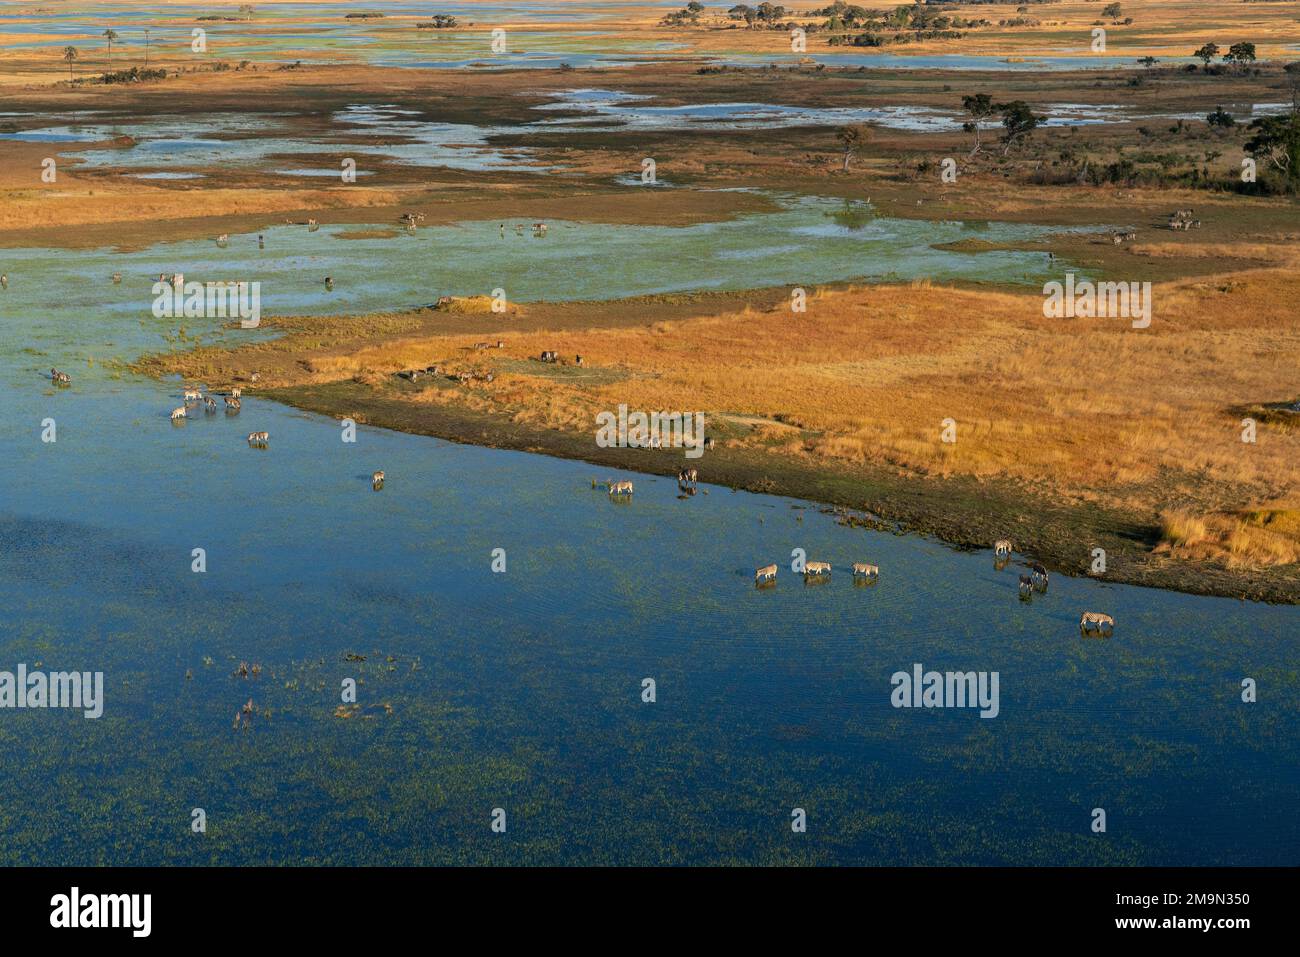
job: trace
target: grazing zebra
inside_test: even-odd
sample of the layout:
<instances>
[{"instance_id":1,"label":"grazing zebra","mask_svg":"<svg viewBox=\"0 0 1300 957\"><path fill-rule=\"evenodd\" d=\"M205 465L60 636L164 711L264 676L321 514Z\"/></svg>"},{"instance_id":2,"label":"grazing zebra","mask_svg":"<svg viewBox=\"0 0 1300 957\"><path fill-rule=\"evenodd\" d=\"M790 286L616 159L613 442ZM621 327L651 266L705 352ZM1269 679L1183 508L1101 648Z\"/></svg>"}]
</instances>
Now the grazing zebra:
<instances>
[{"instance_id":1,"label":"grazing zebra","mask_svg":"<svg viewBox=\"0 0 1300 957\"><path fill-rule=\"evenodd\" d=\"M804 566L804 577L817 576L824 574L829 575L831 571L831 565L826 562L806 562Z\"/></svg>"},{"instance_id":2,"label":"grazing zebra","mask_svg":"<svg viewBox=\"0 0 1300 957\"><path fill-rule=\"evenodd\" d=\"M187 415L187 410L184 406L173 409L170 415L170 419L174 421L180 419L184 419Z\"/></svg>"},{"instance_id":3,"label":"grazing zebra","mask_svg":"<svg viewBox=\"0 0 1300 957\"><path fill-rule=\"evenodd\" d=\"M611 497L619 495L632 495L634 490L633 482L629 480L618 481L608 480L607 483L608 489L608 493Z\"/></svg>"},{"instance_id":4,"label":"grazing zebra","mask_svg":"<svg viewBox=\"0 0 1300 957\"><path fill-rule=\"evenodd\" d=\"M331 276L327 276L324 280L324 284L327 291L332 291L334 287L334 283Z\"/></svg>"},{"instance_id":5,"label":"grazing zebra","mask_svg":"<svg viewBox=\"0 0 1300 957\"><path fill-rule=\"evenodd\" d=\"M377 488L383 485L385 477L385 473L381 470L377 470L372 473L372 485Z\"/></svg>"},{"instance_id":6,"label":"grazing zebra","mask_svg":"<svg viewBox=\"0 0 1300 957\"><path fill-rule=\"evenodd\" d=\"M307 227L309 231L316 231L318 228L318 224L316 220L310 217L307 222Z\"/></svg>"},{"instance_id":7,"label":"grazing zebra","mask_svg":"<svg viewBox=\"0 0 1300 957\"><path fill-rule=\"evenodd\" d=\"M860 576L865 578L872 579L878 578L879 570L877 565L865 563L854 563L852 566L852 574L855 578Z\"/></svg>"},{"instance_id":8,"label":"grazing zebra","mask_svg":"<svg viewBox=\"0 0 1300 957\"><path fill-rule=\"evenodd\" d=\"M250 375L250 383L257 383L260 378L260 374L257 372L252 372Z\"/></svg>"},{"instance_id":9,"label":"grazing zebra","mask_svg":"<svg viewBox=\"0 0 1300 957\"><path fill-rule=\"evenodd\" d=\"M534 234L539 237L547 235L547 224L543 222L538 222L533 225Z\"/></svg>"},{"instance_id":10,"label":"grazing zebra","mask_svg":"<svg viewBox=\"0 0 1300 957\"><path fill-rule=\"evenodd\" d=\"M197 390L190 390L188 389L183 391L183 400L187 403L200 401L202 397L200 392Z\"/></svg>"},{"instance_id":11,"label":"grazing zebra","mask_svg":"<svg viewBox=\"0 0 1300 957\"><path fill-rule=\"evenodd\" d=\"M1110 615L1093 612L1084 612L1080 620L1080 629L1082 634L1086 635L1091 627L1100 635L1109 636L1113 634L1114 620Z\"/></svg>"},{"instance_id":12,"label":"grazing zebra","mask_svg":"<svg viewBox=\"0 0 1300 957\"><path fill-rule=\"evenodd\" d=\"M698 470L694 467L682 469L678 473L677 478L679 486L695 486L698 482Z\"/></svg>"},{"instance_id":13,"label":"grazing zebra","mask_svg":"<svg viewBox=\"0 0 1300 957\"><path fill-rule=\"evenodd\" d=\"M236 414L240 412L241 408L241 400L237 398L225 397L224 400L227 413Z\"/></svg>"},{"instance_id":14,"label":"grazing zebra","mask_svg":"<svg viewBox=\"0 0 1300 957\"><path fill-rule=\"evenodd\" d=\"M216 243L219 247L224 248L228 245L228 234L220 234L216 239Z\"/></svg>"},{"instance_id":15,"label":"grazing zebra","mask_svg":"<svg viewBox=\"0 0 1300 957\"><path fill-rule=\"evenodd\" d=\"M7 289L8 287L8 279L7 274L0 274L0 288Z\"/></svg>"},{"instance_id":16,"label":"grazing zebra","mask_svg":"<svg viewBox=\"0 0 1300 957\"><path fill-rule=\"evenodd\" d=\"M474 343L474 350L485 350L491 348L491 343L484 341Z\"/></svg>"},{"instance_id":17,"label":"grazing zebra","mask_svg":"<svg viewBox=\"0 0 1300 957\"><path fill-rule=\"evenodd\" d=\"M1034 577L1023 575L1019 575L1019 593L1022 599L1031 597L1034 589Z\"/></svg>"},{"instance_id":18,"label":"grazing zebra","mask_svg":"<svg viewBox=\"0 0 1300 957\"><path fill-rule=\"evenodd\" d=\"M1049 579L1048 570L1041 564L1036 562L1031 565L1031 580L1035 588L1044 592L1047 590Z\"/></svg>"},{"instance_id":19,"label":"grazing zebra","mask_svg":"<svg viewBox=\"0 0 1300 957\"><path fill-rule=\"evenodd\" d=\"M704 450L713 450L715 445L714 439L710 437L706 437L704 440Z\"/></svg>"},{"instance_id":20,"label":"grazing zebra","mask_svg":"<svg viewBox=\"0 0 1300 957\"><path fill-rule=\"evenodd\" d=\"M56 384L66 385L70 383L70 378L67 374L52 368L50 370L52 382Z\"/></svg>"},{"instance_id":21,"label":"grazing zebra","mask_svg":"<svg viewBox=\"0 0 1300 957\"><path fill-rule=\"evenodd\" d=\"M580 367L584 366L584 357L579 354L575 356L575 365Z\"/></svg>"},{"instance_id":22,"label":"grazing zebra","mask_svg":"<svg viewBox=\"0 0 1300 957\"><path fill-rule=\"evenodd\" d=\"M215 413L217 410L217 403L210 395L204 398L205 413Z\"/></svg>"},{"instance_id":23,"label":"grazing zebra","mask_svg":"<svg viewBox=\"0 0 1300 957\"><path fill-rule=\"evenodd\" d=\"M995 542L994 545L995 555L999 558L1004 558L1010 555L1013 547L1011 541L1003 539Z\"/></svg>"},{"instance_id":24,"label":"grazing zebra","mask_svg":"<svg viewBox=\"0 0 1300 957\"><path fill-rule=\"evenodd\" d=\"M774 581L777 574L778 568L776 564L772 564L756 569L755 576L755 582L758 584L768 581Z\"/></svg>"},{"instance_id":25,"label":"grazing zebra","mask_svg":"<svg viewBox=\"0 0 1300 957\"><path fill-rule=\"evenodd\" d=\"M457 373L456 377L459 383L463 384L473 380L473 373L466 371L462 371Z\"/></svg>"},{"instance_id":26,"label":"grazing zebra","mask_svg":"<svg viewBox=\"0 0 1300 957\"><path fill-rule=\"evenodd\" d=\"M114 272L112 275L112 282L115 284L121 284L122 276L120 272Z\"/></svg>"},{"instance_id":27,"label":"grazing zebra","mask_svg":"<svg viewBox=\"0 0 1300 957\"><path fill-rule=\"evenodd\" d=\"M265 431L250 432L247 439L250 444L264 445L268 443L269 439L269 433Z\"/></svg>"}]
</instances>

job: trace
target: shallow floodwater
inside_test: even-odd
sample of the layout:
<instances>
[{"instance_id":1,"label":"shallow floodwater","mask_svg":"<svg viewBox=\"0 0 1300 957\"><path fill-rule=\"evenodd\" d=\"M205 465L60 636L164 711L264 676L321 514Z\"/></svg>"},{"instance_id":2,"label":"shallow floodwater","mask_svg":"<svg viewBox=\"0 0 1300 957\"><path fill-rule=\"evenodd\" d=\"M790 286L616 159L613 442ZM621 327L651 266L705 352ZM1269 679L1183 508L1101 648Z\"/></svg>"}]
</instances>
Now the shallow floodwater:
<instances>
[{"instance_id":1,"label":"shallow floodwater","mask_svg":"<svg viewBox=\"0 0 1300 957\"><path fill-rule=\"evenodd\" d=\"M592 300L698 290L733 290L763 286L811 284L853 279L902 280L917 278L1041 284L1061 274L1061 264L1049 262L1047 252L999 250L963 253L934 249L934 245L975 238L990 243L1035 241L1056 231L1033 224L938 222L877 217L869 203L776 196L780 210L681 227L550 221L545 238L534 237L531 220L519 219L504 202L501 219L426 227L380 238L366 237L378 228L391 232L395 224L341 224L309 231L306 226L278 226L264 230L265 248L259 249L255 233L231 236L225 249L208 240L168 243L123 253L106 250L0 250L11 279L9 298L33 293L29 272L68 287L66 305L111 312L152 327L150 287L161 273L182 272L188 281L260 281L262 314L288 313L373 312L433 303L442 295L487 295L501 287L509 300ZM107 285L114 271L124 274L121 286ZM64 326L77 342L79 323ZM334 278L334 290L323 287L326 275Z\"/></svg>"},{"instance_id":2,"label":"shallow floodwater","mask_svg":"<svg viewBox=\"0 0 1300 957\"><path fill-rule=\"evenodd\" d=\"M10 287L0 292L0 378L7 404L0 430L0 668L104 671L106 704L97 721L68 710L0 710L0 855L6 863L719 863L1292 864L1300 847L1300 684L1294 665L1297 610L1054 577L1048 594L1018 602L1015 565L997 572L988 552L959 553L927 540L844 528L806 503L712 487L681 501L671 480L636 474L634 502L617 506L589 480L625 475L576 463L363 428L349 445L336 422L246 396L242 413L169 422L181 385L135 379L112 362L157 349L180 322L149 315L149 273L252 270L256 242L235 236L229 249L183 242L134 253L0 250ZM304 312L341 307L305 289L325 261L353 302L398 304L486 286L495 261L519 298L623 295L661 285L653 249L688 277L731 263L764 283L809 245L804 269L853 239L817 204L776 214L791 237L754 236L751 243L796 246L778 255L693 263L703 251L741 242L729 227L653 231L554 225L547 240L497 238L493 223L424 231L379 245L287 228L271 230L259 276L292 286L275 294ZM891 708L891 675L919 663L927 669L999 672L999 713ZM788 569L794 547L835 565L831 582L807 587ZM1105 610L1119 622L1112 640L1079 639L1080 611ZM843 571L855 560L880 564L879 584L855 588ZM358 716L335 717L345 678L358 679ZM755 590L752 569L771 561L782 566L775 589ZM39 373L53 365L71 373L72 386L56 390ZM869 268L881 239L862 242L856 263ZM1240 702L1242 678L1258 681L1259 703ZM807 809L808 834L790 832L794 807ZM234 730L235 712L252 699L252 725ZM505 836L488 828L495 807L508 813ZM1089 830L1094 807L1109 815L1104 836ZM192 809L207 812L207 834L190 832ZM270 432L268 449L247 446L251 430ZM259 677L235 677L239 661L262 665ZM211 334L216 323L184 319L190 333ZM192 549L206 549L206 573L192 572ZM642 679L655 679L657 701L642 703ZM57 442L40 441L44 419L56 421ZM492 572L493 549L505 549L506 572ZM371 491L372 470L386 471L387 487ZM347 257L357 276L320 257Z\"/></svg>"}]
</instances>

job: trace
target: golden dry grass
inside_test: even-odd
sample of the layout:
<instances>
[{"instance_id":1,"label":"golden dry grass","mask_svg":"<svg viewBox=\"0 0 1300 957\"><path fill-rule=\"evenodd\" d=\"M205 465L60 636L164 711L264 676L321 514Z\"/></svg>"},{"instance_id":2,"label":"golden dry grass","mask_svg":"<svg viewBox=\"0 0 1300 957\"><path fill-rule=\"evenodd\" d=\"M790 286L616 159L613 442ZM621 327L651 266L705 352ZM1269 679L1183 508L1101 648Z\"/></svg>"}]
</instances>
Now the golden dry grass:
<instances>
[{"instance_id":1,"label":"golden dry grass","mask_svg":"<svg viewBox=\"0 0 1300 957\"><path fill-rule=\"evenodd\" d=\"M1157 550L1182 558L1213 561L1232 567L1254 567L1300 563L1300 508L1255 510L1242 513L1196 515L1184 510L1171 510L1161 514L1162 542Z\"/></svg>"}]
</instances>

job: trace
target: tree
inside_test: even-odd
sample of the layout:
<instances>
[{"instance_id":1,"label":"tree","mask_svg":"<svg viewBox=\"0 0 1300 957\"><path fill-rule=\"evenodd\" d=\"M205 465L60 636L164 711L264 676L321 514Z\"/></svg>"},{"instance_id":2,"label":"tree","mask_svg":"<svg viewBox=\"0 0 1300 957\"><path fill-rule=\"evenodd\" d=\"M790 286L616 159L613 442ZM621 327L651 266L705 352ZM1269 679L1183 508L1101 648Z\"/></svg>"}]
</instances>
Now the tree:
<instances>
[{"instance_id":1,"label":"tree","mask_svg":"<svg viewBox=\"0 0 1300 957\"><path fill-rule=\"evenodd\" d=\"M1116 20L1122 16L1122 8L1121 4L1117 2L1113 2L1104 7L1101 12L1101 15Z\"/></svg>"},{"instance_id":2,"label":"tree","mask_svg":"<svg viewBox=\"0 0 1300 957\"><path fill-rule=\"evenodd\" d=\"M239 12L245 16L246 21L250 21L255 11L254 5L249 4L244 4L239 7Z\"/></svg>"},{"instance_id":3,"label":"tree","mask_svg":"<svg viewBox=\"0 0 1300 957\"><path fill-rule=\"evenodd\" d=\"M1211 42L1204 45L1194 52L1193 56L1202 60L1205 67L1208 67L1210 63L1219 53L1220 49L1216 44Z\"/></svg>"},{"instance_id":4,"label":"tree","mask_svg":"<svg viewBox=\"0 0 1300 957\"><path fill-rule=\"evenodd\" d=\"M1006 156L1019 141L1026 138L1043 122L1043 118L1033 114L1029 105L1023 101L1015 101L997 106L1001 113L1004 130L1002 141L1004 146L1002 155Z\"/></svg>"},{"instance_id":5,"label":"tree","mask_svg":"<svg viewBox=\"0 0 1300 957\"><path fill-rule=\"evenodd\" d=\"M1300 61L1285 64L1283 69L1287 77L1292 99L1292 109L1293 113L1300 112Z\"/></svg>"},{"instance_id":6,"label":"tree","mask_svg":"<svg viewBox=\"0 0 1300 957\"><path fill-rule=\"evenodd\" d=\"M1149 69L1154 66L1159 61L1155 58L1151 56L1146 56L1138 59L1138 63Z\"/></svg>"},{"instance_id":7,"label":"tree","mask_svg":"<svg viewBox=\"0 0 1300 957\"><path fill-rule=\"evenodd\" d=\"M118 39L118 34L110 28L105 30L103 34L107 41L107 56L110 69L111 69L111 50L113 41Z\"/></svg>"},{"instance_id":8,"label":"tree","mask_svg":"<svg viewBox=\"0 0 1300 957\"><path fill-rule=\"evenodd\" d=\"M146 41L145 58L145 69L148 69L150 41L150 36L151 30L147 27L143 29Z\"/></svg>"},{"instance_id":9,"label":"tree","mask_svg":"<svg viewBox=\"0 0 1300 957\"><path fill-rule=\"evenodd\" d=\"M1224 61L1235 63L1244 70L1247 64L1256 60L1256 51L1254 43L1240 42L1231 46L1228 53L1223 56Z\"/></svg>"},{"instance_id":10,"label":"tree","mask_svg":"<svg viewBox=\"0 0 1300 957\"><path fill-rule=\"evenodd\" d=\"M68 65L70 77L70 82L74 79L73 70L73 63L78 57L78 52L76 48L72 46L68 46L64 48L62 56Z\"/></svg>"},{"instance_id":11,"label":"tree","mask_svg":"<svg viewBox=\"0 0 1300 957\"><path fill-rule=\"evenodd\" d=\"M1230 129L1236 125L1236 121L1232 115L1219 106L1207 116L1207 123L1211 128Z\"/></svg>"},{"instance_id":12,"label":"tree","mask_svg":"<svg viewBox=\"0 0 1300 957\"><path fill-rule=\"evenodd\" d=\"M974 146L969 155L973 156L980 152L982 148L980 137L980 122L992 116L997 112L997 108L993 103L989 94L981 93L962 97L962 103L963 109L972 116L972 120L963 124L963 130L974 135Z\"/></svg>"},{"instance_id":13,"label":"tree","mask_svg":"<svg viewBox=\"0 0 1300 957\"><path fill-rule=\"evenodd\" d=\"M692 13L698 14L704 11L704 5L696 0L692 0L686 5L686 9Z\"/></svg>"},{"instance_id":14,"label":"tree","mask_svg":"<svg viewBox=\"0 0 1300 957\"><path fill-rule=\"evenodd\" d=\"M835 136L844 151L843 171L848 171L851 159L866 143L871 135L871 130L866 125L856 124L837 129Z\"/></svg>"},{"instance_id":15,"label":"tree","mask_svg":"<svg viewBox=\"0 0 1300 957\"><path fill-rule=\"evenodd\" d=\"M1257 159L1267 162L1282 174L1290 189L1295 190L1300 187L1300 114L1293 113L1289 115L1264 117L1252 121L1249 128L1254 134L1244 145L1245 151Z\"/></svg>"}]
</instances>

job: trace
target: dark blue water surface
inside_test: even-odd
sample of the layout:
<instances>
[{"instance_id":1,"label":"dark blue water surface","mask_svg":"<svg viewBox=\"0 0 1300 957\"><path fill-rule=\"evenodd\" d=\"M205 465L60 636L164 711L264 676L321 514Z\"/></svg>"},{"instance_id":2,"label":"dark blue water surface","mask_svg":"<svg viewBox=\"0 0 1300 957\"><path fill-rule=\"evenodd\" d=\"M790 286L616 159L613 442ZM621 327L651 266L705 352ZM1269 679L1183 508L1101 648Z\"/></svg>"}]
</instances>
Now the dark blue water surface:
<instances>
[{"instance_id":1,"label":"dark blue water surface","mask_svg":"<svg viewBox=\"0 0 1300 957\"><path fill-rule=\"evenodd\" d=\"M708 486L708 455L699 461L708 494L681 501L671 480L365 428L350 445L336 422L247 396L242 413L168 421L181 388L126 373L119 362L168 347L163 335L216 335L219 321L155 319L149 311L151 277L180 268L191 278L262 278L276 308L304 313L403 305L504 283L514 299L612 297L659 287L674 262L679 286L740 283L747 248L794 247L763 262L821 263L826 275L868 275L929 247L887 220L859 241L814 203L735 225L673 229L556 224L546 240L499 238L489 223L370 242L288 228L269 231L262 262L251 238L158 245L142 252L0 250L10 287L0 293L0 608L0 668L104 671L106 703L98 721L67 710L0 710L0 855L6 863L640 863L1293 864L1300 849L1300 683L1296 610L1055 577L1047 595L1019 603L1014 566L996 572L989 552L959 553L927 540L845 528L805 503ZM936 670L998 671L1001 713L892 708L890 676L917 663ZM835 565L831 582L808 588L788 569L793 548ZM1108 611L1119 623L1112 640L1079 639L1081 611ZM1034 254L1009 253L984 268L1042 281ZM634 502L616 506L590 479L633 477ZM844 571L857 560L881 566L878 585L854 588ZM357 679L360 715L335 717L345 678ZM755 590L754 567L781 564L775 589ZM72 374L72 387L57 390L40 374L54 365ZM807 809L808 833L791 833L791 809ZM317 286L327 268L339 282L333 302ZM1259 703L1240 701L1244 677L1259 683ZM252 726L234 729L236 711L252 699ZM207 573L191 572L192 549L206 549ZM505 835L488 827L495 807L507 810ZM207 834L191 832L192 809L207 812ZM1096 807L1107 810L1106 834L1089 830ZM657 681L657 702L641 702L642 679ZM268 449L247 446L251 430L270 432ZM263 666L258 677L235 676L240 660ZM40 441L44 419L56 421L57 442ZM491 571L493 549L506 550L506 572ZM386 488L371 491L372 470L386 471ZM735 254L696 264L706 248Z\"/></svg>"}]
</instances>

